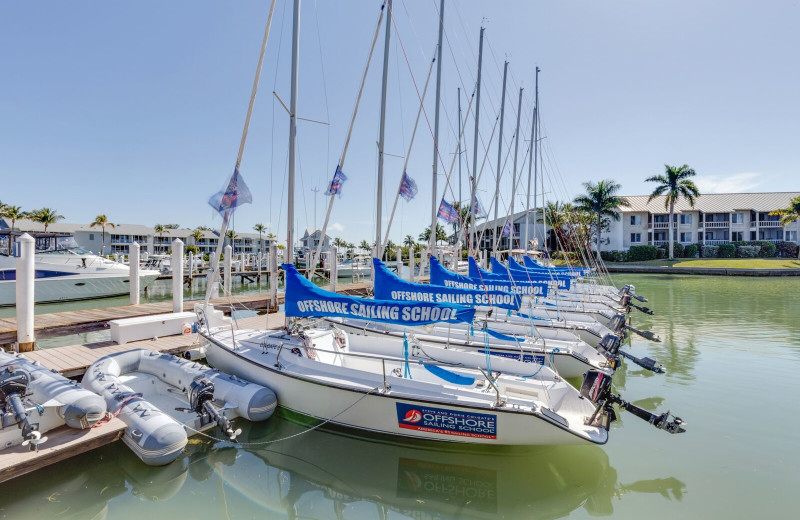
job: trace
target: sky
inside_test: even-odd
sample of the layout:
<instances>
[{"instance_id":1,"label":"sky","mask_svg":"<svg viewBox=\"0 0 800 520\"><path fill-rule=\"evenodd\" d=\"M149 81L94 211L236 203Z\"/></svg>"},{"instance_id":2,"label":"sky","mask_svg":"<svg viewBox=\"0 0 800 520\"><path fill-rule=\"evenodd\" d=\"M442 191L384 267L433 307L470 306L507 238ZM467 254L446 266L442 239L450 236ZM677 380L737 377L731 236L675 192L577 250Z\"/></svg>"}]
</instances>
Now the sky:
<instances>
[{"instance_id":1,"label":"sky","mask_svg":"<svg viewBox=\"0 0 800 520\"><path fill-rule=\"evenodd\" d=\"M495 189L503 61L509 60L502 152L500 216L508 213L513 192L517 211L525 206L535 67L541 67L539 86L545 198L569 200L582 191L582 182L613 178L627 195L650 193L645 177L663 172L664 164L687 164L696 170L700 192L800 191L800 104L797 100L800 1L678 0L663 2L635 0L508 1L446 0L444 19L437 199L469 199L467 172L473 169L474 105L467 110L476 81L479 29L485 27L479 135L479 197L488 208ZM119 2L4 2L0 12L0 201L30 209L46 206L57 209L68 222L87 223L103 212L111 222L219 227L220 221L206 201L232 174L269 7L269 0L190 0ZM323 195L342 153L359 86L380 11L381 0L304 0L301 7L298 116L310 120L298 122L295 233L321 226L329 198ZM407 153L421 94L437 39L439 0L394 0L388 77L382 225L384 232L407 154L407 171L420 187L415 200L400 201L390 236L396 243L409 234L416 237L431 221L435 68L411 153ZM292 2L278 0L241 169L255 201L237 210L233 227L243 233L262 222L281 239L286 238L286 190L289 118L276 96L289 105ZM333 206L328 233L354 243L375 238L379 118L384 35L381 27L343 168L348 179ZM457 152L459 87L466 123L460 197ZM521 183L511 189L519 89L523 89L518 167Z\"/></svg>"}]
</instances>

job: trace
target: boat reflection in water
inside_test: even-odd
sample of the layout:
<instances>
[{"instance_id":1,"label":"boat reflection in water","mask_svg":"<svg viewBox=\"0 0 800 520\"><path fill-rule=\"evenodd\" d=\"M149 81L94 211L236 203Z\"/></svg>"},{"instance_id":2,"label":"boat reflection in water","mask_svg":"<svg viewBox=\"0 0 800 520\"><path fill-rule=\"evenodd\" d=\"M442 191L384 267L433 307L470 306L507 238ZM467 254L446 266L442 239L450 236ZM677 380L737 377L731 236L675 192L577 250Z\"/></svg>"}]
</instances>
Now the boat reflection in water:
<instances>
[{"instance_id":1,"label":"boat reflection in water","mask_svg":"<svg viewBox=\"0 0 800 520\"><path fill-rule=\"evenodd\" d=\"M306 427L281 417L274 417L267 423L253 424L240 420L241 442L254 444L244 449L195 437L189 444L183 457L162 468L146 467L119 442L61 465L5 483L0 505L0 518L55 518L62 519L141 518L149 514L190 518L242 518L261 517L335 519L362 518L560 518L581 507L594 516L613 513L613 500L629 492L657 493L679 501L686 486L675 478L641 481L621 486L605 452L600 447L488 448L442 447L441 443L399 443L382 438L367 438L321 428L280 442L257 445L303 432Z\"/></svg>"}]
</instances>

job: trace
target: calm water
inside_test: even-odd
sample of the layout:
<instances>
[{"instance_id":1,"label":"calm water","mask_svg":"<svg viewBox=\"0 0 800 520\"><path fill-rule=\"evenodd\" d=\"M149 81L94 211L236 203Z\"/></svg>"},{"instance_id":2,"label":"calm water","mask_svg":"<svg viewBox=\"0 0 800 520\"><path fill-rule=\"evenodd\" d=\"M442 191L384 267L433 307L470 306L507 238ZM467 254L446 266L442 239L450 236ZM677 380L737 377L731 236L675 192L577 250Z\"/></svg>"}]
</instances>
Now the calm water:
<instances>
[{"instance_id":1,"label":"calm water","mask_svg":"<svg viewBox=\"0 0 800 520\"><path fill-rule=\"evenodd\" d=\"M194 441L183 458L164 468L146 468L120 442L8 483L0 487L0 518L84 519L201 518L428 519L451 518L584 518L613 515L617 518L796 518L795 494L800 481L799 419L796 399L800 354L800 279L623 276L649 298L656 316L634 315L635 323L659 332L665 340L660 345L634 339L630 351L659 359L670 373L656 376L632 366L615 374L616 389L635 403L662 411L669 407L688 422L688 433L670 436L627 414L616 424L607 446L511 449L445 449L437 445L397 443L321 429L290 440L241 448L225 443ZM266 443L305 429L293 420L276 417L261 425L242 424L250 443Z\"/></svg>"}]
</instances>

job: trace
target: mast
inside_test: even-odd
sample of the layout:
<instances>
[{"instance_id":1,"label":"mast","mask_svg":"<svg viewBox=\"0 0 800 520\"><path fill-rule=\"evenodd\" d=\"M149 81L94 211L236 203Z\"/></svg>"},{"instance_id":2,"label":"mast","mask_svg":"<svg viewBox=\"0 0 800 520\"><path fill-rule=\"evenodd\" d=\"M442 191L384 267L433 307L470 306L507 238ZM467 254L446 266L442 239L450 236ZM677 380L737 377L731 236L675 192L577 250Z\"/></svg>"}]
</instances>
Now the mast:
<instances>
[{"instance_id":1,"label":"mast","mask_svg":"<svg viewBox=\"0 0 800 520\"><path fill-rule=\"evenodd\" d=\"M457 150L458 158L459 185L459 204L463 203L462 190L462 180L461 157L461 141L462 139L461 134L459 134ZM462 124L461 102L460 97L460 87L458 87L458 127L461 128Z\"/></svg>"},{"instance_id":2,"label":"mast","mask_svg":"<svg viewBox=\"0 0 800 520\"><path fill-rule=\"evenodd\" d=\"M531 143L528 173L527 189L526 194L526 211L525 234L526 245L525 248L527 251L527 242L530 238L529 230L530 228L530 201L531 179L532 168L536 160L536 128L537 108L535 103L532 119ZM536 191L536 179L534 176L534 211L533 215L534 227L534 235L538 213L536 209L537 198ZM535 82L536 102L538 102L538 80L539 66L536 67Z\"/></svg>"},{"instance_id":3,"label":"mast","mask_svg":"<svg viewBox=\"0 0 800 520\"><path fill-rule=\"evenodd\" d=\"M479 132L481 79L481 74L483 47L483 39L485 28L481 27L480 32L477 76L475 121L473 155L473 166L471 180L470 213L475 221L476 220L474 208L476 199L477 181L477 164ZM475 243L478 236L476 223L473 221L473 236L472 245L473 251L477 251L480 245Z\"/></svg>"},{"instance_id":4,"label":"mast","mask_svg":"<svg viewBox=\"0 0 800 520\"><path fill-rule=\"evenodd\" d=\"M496 178L495 204L494 213L494 230L493 253L496 253L499 238L497 235L497 226L499 203L499 198L500 182L502 167L502 152L503 136L504 114L507 79L508 61L504 61L504 66L501 102L500 123L498 143L498 152Z\"/></svg>"},{"instance_id":5,"label":"mast","mask_svg":"<svg viewBox=\"0 0 800 520\"><path fill-rule=\"evenodd\" d=\"M388 0L388 11L386 20L385 39L384 57L382 78L379 139L378 146L379 150L378 165L377 191L376 196L377 201L376 208L376 231L375 254L378 259L382 258L382 202L383 180L384 153L386 108L387 94L388 71L390 44L390 37L392 17L392 0Z\"/></svg>"},{"instance_id":6,"label":"mast","mask_svg":"<svg viewBox=\"0 0 800 520\"><path fill-rule=\"evenodd\" d=\"M535 150L537 151L534 173L538 176L538 163L541 158L541 136L540 113L538 89L538 74L540 69L537 66L536 73L535 113L536 134L535 143L536 145ZM545 197L544 188L544 176L542 173L539 178L541 189L541 205L543 217L546 217ZM547 225L546 218L543 218L543 236L544 250L547 250Z\"/></svg>"},{"instance_id":7,"label":"mast","mask_svg":"<svg viewBox=\"0 0 800 520\"><path fill-rule=\"evenodd\" d=\"M432 206L431 223L429 241L429 253L433 255L436 242L436 234L438 205L437 195L438 191L437 187L439 140L440 103L441 83L442 51L443 30L444 0L441 0L439 12L439 26L437 56L437 71L435 101L434 132L433 162L432 169Z\"/></svg>"},{"instance_id":8,"label":"mast","mask_svg":"<svg viewBox=\"0 0 800 520\"><path fill-rule=\"evenodd\" d=\"M294 257L293 249L294 233L295 161L295 156L297 120L298 74L299 40L300 0L294 0L293 19L292 54L291 77L290 118L289 131L289 148L288 185L287 224L287 250L286 263L293 263ZM325 238L321 236L320 241Z\"/></svg>"},{"instance_id":9,"label":"mast","mask_svg":"<svg viewBox=\"0 0 800 520\"><path fill-rule=\"evenodd\" d=\"M517 183L517 162L518 156L519 134L520 119L522 107L522 102L523 88L520 88L519 93L517 116L515 135L515 146L512 177L512 186L510 208L510 214L512 230L510 238L510 245L509 249L513 249L513 240L514 236L513 229L513 223L515 204L516 187Z\"/></svg>"}]
</instances>

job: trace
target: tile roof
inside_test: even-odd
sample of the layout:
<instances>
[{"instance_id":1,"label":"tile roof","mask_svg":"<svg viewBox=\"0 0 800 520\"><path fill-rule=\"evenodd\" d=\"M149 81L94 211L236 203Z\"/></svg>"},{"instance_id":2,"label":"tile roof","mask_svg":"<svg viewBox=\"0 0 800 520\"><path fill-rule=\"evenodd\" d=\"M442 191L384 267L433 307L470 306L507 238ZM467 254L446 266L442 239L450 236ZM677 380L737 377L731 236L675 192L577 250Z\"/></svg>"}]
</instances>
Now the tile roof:
<instances>
[{"instance_id":1,"label":"tile roof","mask_svg":"<svg viewBox=\"0 0 800 520\"><path fill-rule=\"evenodd\" d=\"M800 196L800 192L765 192L757 193L703 194L697 198L693 209L683 197L675 203L675 211L701 211L705 213L726 212L737 210L752 210L762 212L768 212L787 207L793 198ZM660 196L648 202L649 196L645 195L626 196L631 206L620 208L623 213L637 212L666 213L665 204L665 197Z\"/></svg>"}]
</instances>

